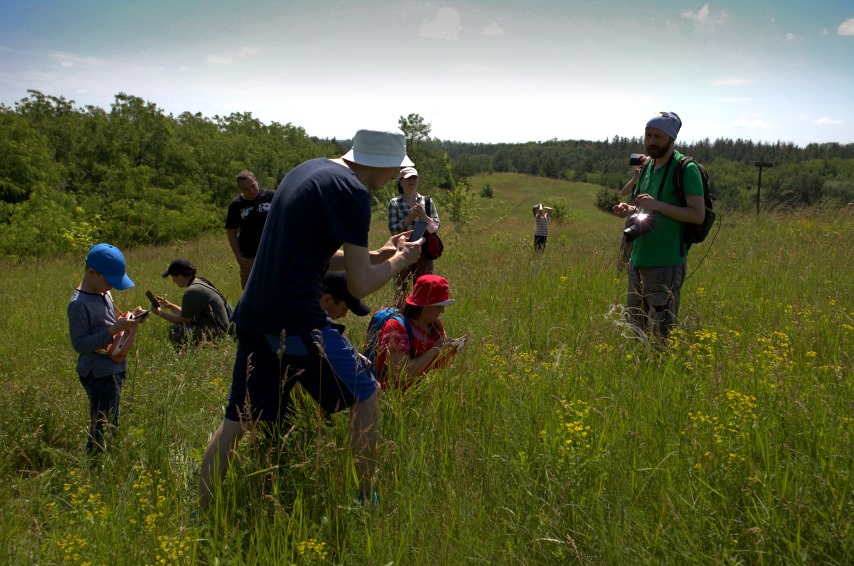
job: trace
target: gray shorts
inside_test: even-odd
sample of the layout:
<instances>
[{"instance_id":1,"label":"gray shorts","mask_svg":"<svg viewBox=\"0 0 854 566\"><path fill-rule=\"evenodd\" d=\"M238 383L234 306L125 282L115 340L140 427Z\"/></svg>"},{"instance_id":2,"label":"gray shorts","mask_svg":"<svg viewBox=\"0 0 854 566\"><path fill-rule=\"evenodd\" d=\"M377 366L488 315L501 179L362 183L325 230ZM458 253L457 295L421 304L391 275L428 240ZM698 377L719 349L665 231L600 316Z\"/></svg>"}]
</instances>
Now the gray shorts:
<instances>
[{"instance_id":1,"label":"gray shorts","mask_svg":"<svg viewBox=\"0 0 854 566\"><path fill-rule=\"evenodd\" d=\"M628 267L628 287L626 311L630 322L646 334L652 327L662 338L666 338L677 319L681 295L681 288L686 270L686 262L669 266L637 267L630 263Z\"/></svg>"}]
</instances>

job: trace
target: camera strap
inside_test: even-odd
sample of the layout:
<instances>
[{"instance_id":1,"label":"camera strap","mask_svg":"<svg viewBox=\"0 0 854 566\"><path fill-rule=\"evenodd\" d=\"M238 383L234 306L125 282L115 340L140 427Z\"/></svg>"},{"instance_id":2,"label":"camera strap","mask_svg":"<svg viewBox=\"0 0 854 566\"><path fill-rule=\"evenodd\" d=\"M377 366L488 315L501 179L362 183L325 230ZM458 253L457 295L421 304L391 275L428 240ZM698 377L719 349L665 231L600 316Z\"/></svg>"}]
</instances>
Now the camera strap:
<instances>
[{"instance_id":1,"label":"camera strap","mask_svg":"<svg viewBox=\"0 0 854 566\"><path fill-rule=\"evenodd\" d=\"M659 184L658 190L655 196L655 200L660 200L663 191L664 185L669 176L670 169L674 161L675 151L674 151L668 161L664 169L664 173Z\"/></svg>"}]
</instances>

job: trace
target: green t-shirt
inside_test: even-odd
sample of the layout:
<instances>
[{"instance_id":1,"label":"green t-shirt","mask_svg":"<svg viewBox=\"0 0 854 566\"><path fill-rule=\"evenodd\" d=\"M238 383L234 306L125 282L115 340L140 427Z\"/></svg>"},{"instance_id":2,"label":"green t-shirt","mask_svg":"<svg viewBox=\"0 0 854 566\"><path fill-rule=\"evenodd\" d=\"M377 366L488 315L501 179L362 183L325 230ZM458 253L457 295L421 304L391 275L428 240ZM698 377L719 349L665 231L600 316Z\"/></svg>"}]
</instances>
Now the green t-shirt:
<instances>
[{"instance_id":1,"label":"green t-shirt","mask_svg":"<svg viewBox=\"0 0 854 566\"><path fill-rule=\"evenodd\" d=\"M634 241L631 257L632 264L639 267L666 266L674 265L685 261L687 253L682 244L682 227L683 223L660 212L656 212L654 228ZM646 166L633 194L648 194L657 200L677 206L683 206L676 197L673 180L677 163L683 155L675 150L671 163L656 170L653 166ZM685 194L703 196L702 179L698 168L693 162L686 167L683 181Z\"/></svg>"},{"instance_id":2,"label":"green t-shirt","mask_svg":"<svg viewBox=\"0 0 854 566\"><path fill-rule=\"evenodd\" d=\"M202 280L195 278L185 290L182 298L181 311L181 317L192 319L194 324L207 328L216 333L223 332L229 325L225 304L219 293Z\"/></svg>"}]
</instances>

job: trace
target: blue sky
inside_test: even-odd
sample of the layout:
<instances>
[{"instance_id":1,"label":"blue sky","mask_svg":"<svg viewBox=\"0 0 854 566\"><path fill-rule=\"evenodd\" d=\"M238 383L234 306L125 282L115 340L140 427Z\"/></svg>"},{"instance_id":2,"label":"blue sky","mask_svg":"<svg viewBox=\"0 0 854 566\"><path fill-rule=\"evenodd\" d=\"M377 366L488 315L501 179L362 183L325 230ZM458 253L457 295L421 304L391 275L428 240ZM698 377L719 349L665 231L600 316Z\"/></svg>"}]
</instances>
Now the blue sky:
<instances>
[{"instance_id":1,"label":"blue sky","mask_svg":"<svg viewBox=\"0 0 854 566\"><path fill-rule=\"evenodd\" d=\"M265 122L292 123L319 137L349 138L360 127L395 127L399 116L417 112L432 125L432 135L441 139L489 143L575 139L602 140L616 136L641 136L646 120L659 109L678 112L684 121L680 140L729 138L761 141L854 143L854 5L848 0L751 0L704 2L585 0L473 0L441 2L397 0L252 0L230 1L0 0L0 101L9 107L26 96L27 88L107 109L119 91L141 97L176 115L188 110L210 116L246 112Z\"/></svg>"}]
</instances>

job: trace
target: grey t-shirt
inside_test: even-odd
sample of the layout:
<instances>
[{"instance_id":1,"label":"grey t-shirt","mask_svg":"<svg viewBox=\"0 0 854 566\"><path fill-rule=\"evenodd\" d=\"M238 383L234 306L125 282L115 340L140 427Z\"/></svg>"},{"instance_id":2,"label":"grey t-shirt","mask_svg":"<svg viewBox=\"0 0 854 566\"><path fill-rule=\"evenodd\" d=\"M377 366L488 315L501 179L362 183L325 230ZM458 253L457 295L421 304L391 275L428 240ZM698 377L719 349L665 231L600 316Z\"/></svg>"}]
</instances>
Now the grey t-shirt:
<instances>
[{"instance_id":1,"label":"grey t-shirt","mask_svg":"<svg viewBox=\"0 0 854 566\"><path fill-rule=\"evenodd\" d=\"M198 278L194 278L184 292L181 305L181 317L192 319L196 325L210 330L215 333L222 333L228 328L229 322L225 302L218 292L209 284Z\"/></svg>"},{"instance_id":2,"label":"grey t-shirt","mask_svg":"<svg viewBox=\"0 0 854 566\"><path fill-rule=\"evenodd\" d=\"M106 354L105 349L113 340L107 329L117 321L114 304L109 292L103 294L86 292L76 289L72 295L67 310L70 337L73 348L78 354L77 372L81 376L103 377L126 371L126 361L115 362Z\"/></svg>"}]
</instances>

